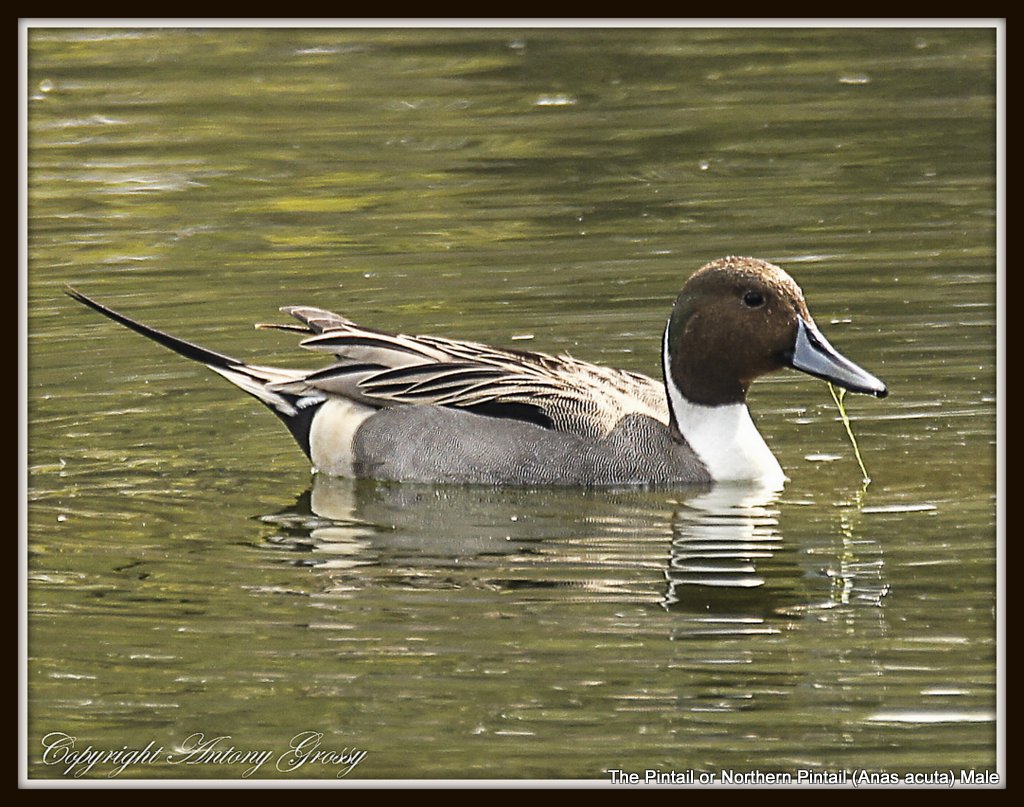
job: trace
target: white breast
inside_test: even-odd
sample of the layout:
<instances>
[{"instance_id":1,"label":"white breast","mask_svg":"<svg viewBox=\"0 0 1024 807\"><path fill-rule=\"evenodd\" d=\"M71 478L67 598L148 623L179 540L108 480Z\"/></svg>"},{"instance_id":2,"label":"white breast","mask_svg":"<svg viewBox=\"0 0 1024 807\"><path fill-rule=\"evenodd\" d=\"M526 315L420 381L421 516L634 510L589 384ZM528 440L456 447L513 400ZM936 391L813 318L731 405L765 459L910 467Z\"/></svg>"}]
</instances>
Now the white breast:
<instances>
[{"instance_id":1,"label":"white breast","mask_svg":"<svg viewBox=\"0 0 1024 807\"><path fill-rule=\"evenodd\" d=\"M663 343L663 362L668 396L679 430L707 468L713 480L717 482L740 481L756 481L773 488L781 488L787 477L755 426L745 403L714 406L691 403L673 382L669 372L668 333L667 327Z\"/></svg>"},{"instance_id":2,"label":"white breast","mask_svg":"<svg viewBox=\"0 0 1024 807\"><path fill-rule=\"evenodd\" d=\"M704 463L715 482L755 480L771 486L781 486L787 477L755 426L746 405L741 403L722 406L705 406L688 402L673 384L669 384L669 393L679 429L689 444Z\"/></svg>"}]
</instances>

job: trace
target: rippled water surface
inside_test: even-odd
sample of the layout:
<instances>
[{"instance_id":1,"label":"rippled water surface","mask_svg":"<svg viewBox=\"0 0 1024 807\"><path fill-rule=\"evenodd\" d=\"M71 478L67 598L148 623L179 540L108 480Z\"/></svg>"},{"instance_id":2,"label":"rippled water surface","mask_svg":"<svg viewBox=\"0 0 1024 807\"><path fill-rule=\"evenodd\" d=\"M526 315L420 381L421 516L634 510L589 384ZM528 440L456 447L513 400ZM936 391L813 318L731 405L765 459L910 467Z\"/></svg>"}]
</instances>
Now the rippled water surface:
<instances>
[{"instance_id":1,"label":"rippled water surface","mask_svg":"<svg viewBox=\"0 0 1024 807\"><path fill-rule=\"evenodd\" d=\"M997 762L995 33L990 29L278 30L35 29L28 31L27 774L32 779L108 778L116 762L71 768L50 737L70 735L78 750L163 749L153 761L127 764L115 779L243 779L239 758L187 757L198 733L246 753L273 752L251 778L334 780L346 767L338 756L282 771L276 762L301 732L323 732L320 748L349 754L347 779L609 779L608 770L881 772L992 771ZM248 361L314 367L291 334L252 330L286 304L318 304L379 328L438 334L574 356L658 376L660 333L677 289L700 264L726 254L754 254L785 266L803 287L818 323L837 347L890 384L889 399L845 398L871 482L866 488L826 387L794 372L758 381L750 397L755 419L791 479L780 496L746 488L659 491L503 490L316 479L276 418L215 376L87 311L62 293L68 284L157 326Z\"/></svg>"}]
</instances>

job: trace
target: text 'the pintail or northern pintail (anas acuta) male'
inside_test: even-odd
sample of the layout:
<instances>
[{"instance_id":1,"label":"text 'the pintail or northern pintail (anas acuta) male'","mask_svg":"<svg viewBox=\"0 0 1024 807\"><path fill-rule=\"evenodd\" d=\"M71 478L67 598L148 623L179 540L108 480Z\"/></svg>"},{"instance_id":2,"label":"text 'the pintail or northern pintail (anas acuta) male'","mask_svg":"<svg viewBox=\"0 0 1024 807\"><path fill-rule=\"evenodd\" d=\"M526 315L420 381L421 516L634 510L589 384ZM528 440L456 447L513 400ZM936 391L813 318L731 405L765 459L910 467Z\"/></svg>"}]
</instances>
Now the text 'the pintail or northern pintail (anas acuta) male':
<instances>
[{"instance_id":1,"label":"text 'the pintail or northern pintail (anas acuta) male'","mask_svg":"<svg viewBox=\"0 0 1024 807\"><path fill-rule=\"evenodd\" d=\"M331 366L313 371L251 365L144 325L69 288L68 294L98 312L188 358L202 363L266 405L284 422L318 473L388 480L451 483L606 486L697 484L742 481L778 486L787 478L750 418L745 398L754 378L789 366L851 391L884 397L888 390L881 381L838 353L817 329L798 285L781 268L760 259L730 256L705 265L684 283L661 339L663 381L562 356L502 349L465 341L390 333L360 326L340 315L312 307L282 307L302 325L260 325L308 334L301 346L335 355Z\"/></svg>"}]
</instances>

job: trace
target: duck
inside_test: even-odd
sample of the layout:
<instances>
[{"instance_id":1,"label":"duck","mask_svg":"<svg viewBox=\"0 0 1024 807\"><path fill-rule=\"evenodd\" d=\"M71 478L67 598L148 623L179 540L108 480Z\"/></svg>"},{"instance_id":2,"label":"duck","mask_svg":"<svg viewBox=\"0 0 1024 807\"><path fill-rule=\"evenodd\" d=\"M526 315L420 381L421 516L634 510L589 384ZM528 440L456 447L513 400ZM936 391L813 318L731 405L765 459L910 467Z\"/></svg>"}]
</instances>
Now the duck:
<instances>
[{"instance_id":1,"label":"duck","mask_svg":"<svg viewBox=\"0 0 1024 807\"><path fill-rule=\"evenodd\" d=\"M730 256L709 262L690 276L677 296L661 338L662 380L569 357L432 336L414 336L361 326L339 314L316 307L288 306L279 309L299 323L258 323L256 327L302 333L301 348L333 355L333 362L317 370L291 369L252 364L182 339L135 320L69 287L66 293L85 306L183 356L201 363L265 405L283 422L318 474L401 482L536 486L649 486L747 483L779 487L788 479L754 423L747 405L747 393L754 379L789 367L844 389L881 398L889 394L885 384L834 349L813 321L800 287L785 270L760 258Z\"/></svg>"}]
</instances>

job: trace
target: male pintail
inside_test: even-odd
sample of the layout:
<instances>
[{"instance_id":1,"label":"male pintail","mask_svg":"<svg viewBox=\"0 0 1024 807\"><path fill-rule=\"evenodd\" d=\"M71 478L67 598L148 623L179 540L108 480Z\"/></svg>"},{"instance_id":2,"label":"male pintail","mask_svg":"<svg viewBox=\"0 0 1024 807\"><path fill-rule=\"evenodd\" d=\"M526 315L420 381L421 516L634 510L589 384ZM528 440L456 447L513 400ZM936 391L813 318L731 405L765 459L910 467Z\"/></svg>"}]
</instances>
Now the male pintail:
<instances>
[{"instance_id":1,"label":"male pintail","mask_svg":"<svg viewBox=\"0 0 1024 807\"><path fill-rule=\"evenodd\" d=\"M302 325L257 325L305 333L302 347L334 354L335 363L314 371L257 366L185 341L122 315L72 289L70 296L106 316L188 358L201 362L265 404L284 422L318 473L406 481L533 485L655 485L747 481L780 486L786 476L753 423L746 405L747 389L756 377L788 366L852 391L884 397L888 390L881 381L838 353L816 328L797 283L781 268L757 258L729 257L705 265L686 282L675 303L662 339L663 382L635 373L603 367L569 357L495 348L471 342L389 333L359 326L338 314L312 307L282 307Z\"/></svg>"}]
</instances>

